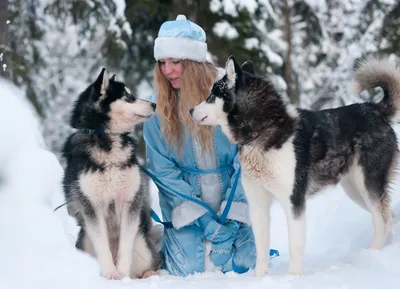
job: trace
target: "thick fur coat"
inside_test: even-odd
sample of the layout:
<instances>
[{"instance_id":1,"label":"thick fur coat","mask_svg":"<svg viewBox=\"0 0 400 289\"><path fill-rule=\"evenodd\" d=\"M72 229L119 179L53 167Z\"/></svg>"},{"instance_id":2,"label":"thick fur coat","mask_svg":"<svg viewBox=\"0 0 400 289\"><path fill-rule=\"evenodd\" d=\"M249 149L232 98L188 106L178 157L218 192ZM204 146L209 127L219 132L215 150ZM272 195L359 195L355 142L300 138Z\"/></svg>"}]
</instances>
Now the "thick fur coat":
<instances>
[{"instance_id":1,"label":"thick fur coat","mask_svg":"<svg viewBox=\"0 0 400 289\"><path fill-rule=\"evenodd\" d=\"M241 68L231 56L227 63L225 76L214 84L210 95L206 100L189 111L198 123L205 125L219 125L232 142L239 145L242 170L242 182L249 205L250 217L256 241L257 253L256 276L264 276L268 271L268 259L270 232L270 205L274 198L280 203L286 214L289 233L290 257L289 274L301 274L305 242L305 218L307 198L332 185L341 184L349 198L371 213L374 232L369 248L382 248L391 229L390 184L393 178L398 160L398 151L396 135L391 125L399 114L400 106L400 71L395 62L386 59L363 62L354 77L358 92L380 86L384 92L384 98L378 103L359 103L333 109L314 111L297 108L285 103L273 85L266 79L256 76L250 63L245 63Z\"/></svg>"},{"instance_id":2,"label":"thick fur coat","mask_svg":"<svg viewBox=\"0 0 400 289\"><path fill-rule=\"evenodd\" d=\"M151 238L151 212L149 196L144 188L136 154L136 145L130 133L135 125L149 118L155 112L155 104L134 97L124 83L116 81L114 75L110 80L104 68L95 82L82 92L76 102L71 115L70 125L78 130L68 137L63 149L63 156L66 161L65 175L63 181L65 197L69 214L76 218L78 224L81 228L76 245L80 249L97 258L103 276L108 279L120 279L126 276L133 278L142 277L146 272L158 270L161 262L161 256L156 252L154 242Z\"/></svg>"}]
</instances>

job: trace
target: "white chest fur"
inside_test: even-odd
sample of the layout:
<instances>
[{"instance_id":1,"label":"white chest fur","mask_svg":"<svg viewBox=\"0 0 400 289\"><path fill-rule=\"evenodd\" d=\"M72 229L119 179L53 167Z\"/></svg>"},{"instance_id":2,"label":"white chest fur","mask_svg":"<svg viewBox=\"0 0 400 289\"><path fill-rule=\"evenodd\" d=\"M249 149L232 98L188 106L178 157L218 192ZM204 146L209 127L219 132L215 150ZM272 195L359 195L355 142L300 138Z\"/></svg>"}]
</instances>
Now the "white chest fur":
<instances>
[{"instance_id":1,"label":"white chest fur","mask_svg":"<svg viewBox=\"0 0 400 289\"><path fill-rule=\"evenodd\" d=\"M126 146L123 147L119 136L111 136L112 148L109 152L95 148L92 149L91 154L92 160L106 169L82 173L79 179L81 189L86 197L90 200L92 204L98 208L107 210L111 201L114 201L117 212L125 202L133 200L133 199L140 186L140 176L139 167L135 165L130 167L123 167L122 165L127 163L132 153L132 146Z\"/></svg>"},{"instance_id":2,"label":"white chest fur","mask_svg":"<svg viewBox=\"0 0 400 289\"><path fill-rule=\"evenodd\" d=\"M296 161L292 139L290 139L279 149L271 149L266 152L262 148L247 146L245 146L240 154L240 160L243 172L248 178L261 185L273 193L285 188L291 188L294 182Z\"/></svg>"},{"instance_id":3,"label":"white chest fur","mask_svg":"<svg viewBox=\"0 0 400 289\"><path fill-rule=\"evenodd\" d=\"M122 169L116 166L107 168L103 171L98 170L94 172L83 173L80 177L79 182L80 182L80 186L85 196L91 201L93 205L99 208L104 206L107 208L111 201L115 201L116 208L120 208L122 204L133 199L140 186L140 181L139 168L136 166Z\"/></svg>"}]
</instances>

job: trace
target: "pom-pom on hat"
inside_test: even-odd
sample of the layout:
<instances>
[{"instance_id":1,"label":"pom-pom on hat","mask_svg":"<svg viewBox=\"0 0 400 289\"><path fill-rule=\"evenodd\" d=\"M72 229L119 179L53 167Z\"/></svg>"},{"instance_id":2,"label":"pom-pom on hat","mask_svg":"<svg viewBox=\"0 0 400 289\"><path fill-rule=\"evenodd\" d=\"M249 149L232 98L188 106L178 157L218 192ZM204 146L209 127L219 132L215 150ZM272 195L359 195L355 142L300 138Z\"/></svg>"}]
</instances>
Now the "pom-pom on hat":
<instances>
[{"instance_id":1,"label":"pom-pom on hat","mask_svg":"<svg viewBox=\"0 0 400 289\"><path fill-rule=\"evenodd\" d=\"M206 62L206 56L207 48L205 31L200 26L189 20L183 15L178 15L176 20L167 21L162 24L159 31L158 36L155 40L154 52L154 56L156 60L169 58L186 59L202 62Z\"/></svg>"}]
</instances>

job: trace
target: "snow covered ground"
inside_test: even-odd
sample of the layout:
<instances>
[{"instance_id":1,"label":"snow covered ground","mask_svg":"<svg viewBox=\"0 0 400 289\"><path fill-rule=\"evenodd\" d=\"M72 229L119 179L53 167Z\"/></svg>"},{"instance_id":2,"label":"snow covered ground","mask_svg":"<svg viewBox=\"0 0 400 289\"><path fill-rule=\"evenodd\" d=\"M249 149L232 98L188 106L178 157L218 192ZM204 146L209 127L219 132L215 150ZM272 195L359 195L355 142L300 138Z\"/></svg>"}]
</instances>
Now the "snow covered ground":
<instances>
[{"instance_id":1,"label":"snow covered ground","mask_svg":"<svg viewBox=\"0 0 400 289\"><path fill-rule=\"evenodd\" d=\"M274 204L272 212L272 246L280 251L281 256L271 261L270 275L263 278L255 278L252 271L242 275L214 273L198 274L184 278L166 275L156 276L143 280L108 281L99 276L97 263L90 257L74 249L74 241L76 232L73 220L68 217L65 208L52 212L56 206L63 203L61 187L62 168L53 154L45 150L39 130L39 125L30 107L23 100L23 94L0 79L0 101L3 107L0 119L0 289L36 289L93 288L100 289L123 288L171 289L188 288L195 289L224 288L235 289L272 288L276 289L299 288L347 288L356 289L377 288L381 289L398 287L400 280L400 221L394 224L392 237L387 246L380 251L364 249L371 239L373 229L369 215L346 198L340 187L331 189L309 202L307 221L307 245L305 254L304 275L297 277L285 275L289 258L288 252L287 229L283 212L278 205ZM393 205L395 210L400 216L400 176L394 186Z\"/></svg>"}]
</instances>

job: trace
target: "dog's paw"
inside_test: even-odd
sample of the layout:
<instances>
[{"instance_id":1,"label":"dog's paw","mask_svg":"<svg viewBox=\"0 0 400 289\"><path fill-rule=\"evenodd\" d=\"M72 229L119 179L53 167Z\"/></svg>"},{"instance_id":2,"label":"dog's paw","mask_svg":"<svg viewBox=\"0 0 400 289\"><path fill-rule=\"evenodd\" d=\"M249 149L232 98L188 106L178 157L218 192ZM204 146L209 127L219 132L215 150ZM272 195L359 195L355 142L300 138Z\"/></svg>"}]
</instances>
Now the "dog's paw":
<instances>
[{"instance_id":1,"label":"dog's paw","mask_svg":"<svg viewBox=\"0 0 400 289\"><path fill-rule=\"evenodd\" d=\"M127 276L131 275L130 274L130 268L127 266L117 266L117 273L118 271L120 275L124 277Z\"/></svg>"},{"instance_id":2,"label":"dog's paw","mask_svg":"<svg viewBox=\"0 0 400 289\"><path fill-rule=\"evenodd\" d=\"M302 274L300 272L288 271L286 275L291 276L299 276Z\"/></svg>"},{"instance_id":3,"label":"dog's paw","mask_svg":"<svg viewBox=\"0 0 400 289\"><path fill-rule=\"evenodd\" d=\"M114 271L103 272L102 275L105 278L109 280L121 280L124 276L124 275L120 273L116 270L112 270Z\"/></svg>"},{"instance_id":4,"label":"dog's paw","mask_svg":"<svg viewBox=\"0 0 400 289\"><path fill-rule=\"evenodd\" d=\"M294 263L290 263L289 266L288 270L287 275L296 276L300 276L301 274L301 270L302 270L300 265Z\"/></svg>"},{"instance_id":5,"label":"dog's paw","mask_svg":"<svg viewBox=\"0 0 400 289\"><path fill-rule=\"evenodd\" d=\"M141 278L144 279L148 278L154 275L158 275L156 272L152 270L147 270L149 271L144 272Z\"/></svg>"},{"instance_id":6,"label":"dog's paw","mask_svg":"<svg viewBox=\"0 0 400 289\"><path fill-rule=\"evenodd\" d=\"M267 265L263 264L259 265L260 264L256 265L255 270L255 276L258 277L263 277L267 275L268 273L268 263Z\"/></svg>"}]
</instances>

